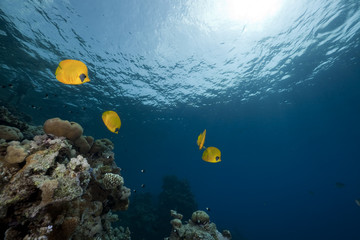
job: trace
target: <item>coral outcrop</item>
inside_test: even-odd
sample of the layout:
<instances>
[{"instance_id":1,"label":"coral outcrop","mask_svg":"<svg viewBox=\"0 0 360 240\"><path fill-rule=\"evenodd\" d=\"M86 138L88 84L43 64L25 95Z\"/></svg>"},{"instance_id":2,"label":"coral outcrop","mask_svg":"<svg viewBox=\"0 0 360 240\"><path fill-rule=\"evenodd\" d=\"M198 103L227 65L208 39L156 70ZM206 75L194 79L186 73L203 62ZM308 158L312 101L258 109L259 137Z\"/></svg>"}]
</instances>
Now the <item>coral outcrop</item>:
<instances>
[{"instance_id":1,"label":"coral outcrop","mask_svg":"<svg viewBox=\"0 0 360 240\"><path fill-rule=\"evenodd\" d=\"M127 210L129 202L130 190L124 186L124 181L120 174L120 170L114 162L113 144L108 140L98 140L94 153L90 151L94 138L82 136L82 127L75 125L76 130L72 133L66 133L72 127L65 120L65 125L58 124L58 128L64 127L62 131L67 134L56 134L59 132L44 130L49 133L37 135L32 138L27 138L32 134L24 134L24 140L12 141L8 139L0 139L0 230L0 238L8 240L27 239L47 239L51 240L64 239L130 239L130 231L121 227L114 228L111 224L119 219L112 211ZM74 142L81 137L88 143L89 147L85 150ZM17 125L22 127L25 131L32 127L18 120ZM0 111L6 111L1 107Z\"/></svg>"},{"instance_id":2,"label":"coral outcrop","mask_svg":"<svg viewBox=\"0 0 360 240\"><path fill-rule=\"evenodd\" d=\"M15 142L15 144L13 145L9 145L6 150L7 153L4 158L5 162L10 163L8 164L20 163L24 161L26 156L28 155L28 151L23 147L20 144L19 146L19 142Z\"/></svg>"},{"instance_id":3,"label":"coral outcrop","mask_svg":"<svg viewBox=\"0 0 360 240\"><path fill-rule=\"evenodd\" d=\"M170 212L173 219L169 222L172 226L172 230L170 236L164 240L222 240L228 240L232 239L230 231L225 230L220 233L217 229L215 223L210 222L209 215L205 212L200 210L193 212L191 219L188 223L184 224L182 222L182 214L177 213L175 210L171 210Z\"/></svg>"},{"instance_id":4,"label":"coral outcrop","mask_svg":"<svg viewBox=\"0 0 360 240\"><path fill-rule=\"evenodd\" d=\"M70 122L66 120L63 120L59 118L53 118L47 120L44 124L43 128L45 133L59 137L64 137L71 141L74 146L76 147L80 154L87 154L90 150L92 154L96 154L100 153L100 155L105 152L109 152L109 151L113 150L113 145L111 141L107 139L101 139L94 141L94 138L90 136L83 136L83 129L80 124L74 122Z\"/></svg>"},{"instance_id":5,"label":"coral outcrop","mask_svg":"<svg viewBox=\"0 0 360 240\"><path fill-rule=\"evenodd\" d=\"M74 122L70 122L66 120L62 120L59 118L51 118L53 119L49 119L45 122L43 127L46 134L52 134L58 137L65 137L70 140L73 141L77 140L83 133L83 129L78 123Z\"/></svg>"},{"instance_id":6,"label":"coral outcrop","mask_svg":"<svg viewBox=\"0 0 360 240\"><path fill-rule=\"evenodd\" d=\"M3 125L0 125L0 138L7 140L21 140L23 137L23 135L18 128L14 127L7 126Z\"/></svg>"}]
</instances>

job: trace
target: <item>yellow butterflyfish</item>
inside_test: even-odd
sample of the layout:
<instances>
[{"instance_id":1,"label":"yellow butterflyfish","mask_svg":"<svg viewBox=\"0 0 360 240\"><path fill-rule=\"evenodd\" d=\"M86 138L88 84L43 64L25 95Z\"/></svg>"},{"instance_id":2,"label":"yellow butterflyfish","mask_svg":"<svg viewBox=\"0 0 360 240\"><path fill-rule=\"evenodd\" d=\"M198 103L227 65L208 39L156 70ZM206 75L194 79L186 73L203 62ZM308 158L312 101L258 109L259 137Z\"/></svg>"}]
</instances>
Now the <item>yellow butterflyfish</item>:
<instances>
[{"instance_id":1,"label":"yellow butterflyfish","mask_svg":"<svg viewBox=\"0 0 360 240\"><path fill-rule=\"evenodd\" d=\"M107 128L112 132L118 134L118 132L121 126L121 122L120 118L116 112L114 111L105 111L102 115L102 119Z\"/></svg>"},{"instance_id":2,"label":"yellow butterflyfish","mask_svg":"<svg viewBox=\"0 0 360 240\"><path fill-rule=\"evenodd\" d=\"M204 146L205 139L206 135L206 129L202 132L204 133L200 133L200 135L198 137L197 142L198 147L199 145L199 150L201 150Z\"/></svg>"},{"instance_id":3,"label":"yellow butterflyfish","mask_svg":"<svg viewBox=\"0 0 360 240\"><path fill-rule=\"evenodd\" d=\"M221 153L219 149L215 147L209 147L203 152L202 159L204 161L212 163L216 163L221 161Z\"/></svg>"},{"instance_id":4,"label":"yellow butterflyfish","mask_svg":"<svg viewBox=\"0 0 360 240\"><path fill-rule=\"evenodd\" d=\"M86 82L89 82L90 80L88 76L88 70L86 65L82 62L77 60L68 59L60 62L56 70L55 75L57 80L65 84L76 85L82 84Z\"/></svg>"}]
</instances>

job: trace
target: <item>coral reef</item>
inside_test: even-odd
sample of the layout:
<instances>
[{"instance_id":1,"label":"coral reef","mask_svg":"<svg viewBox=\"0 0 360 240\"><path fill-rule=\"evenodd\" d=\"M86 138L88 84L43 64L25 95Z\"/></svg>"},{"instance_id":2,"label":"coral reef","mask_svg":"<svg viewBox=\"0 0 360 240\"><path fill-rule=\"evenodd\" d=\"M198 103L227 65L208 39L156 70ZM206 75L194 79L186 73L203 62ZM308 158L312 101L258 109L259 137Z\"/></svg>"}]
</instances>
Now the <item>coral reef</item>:
<instances>
[{"instance_id":1,"label":"coral reef","mask_svg":"<svg viewBox=\"0 0 360 240\"><path fill-rule=\"evenodd\" d=\"M33 131L40 134L36 135L23 132L32 129L39 129L22 122L4 108L0 106L0 112L5 112L8 116L1 116L0 123L8 127L15 127L22 131L24 140L0 139L0 230L0 238L8 240L27 239L47 239L51 240L64 239L130 239L130 231L121 227L112 227L111 223L118 220L113 211L126 210L129 204L130 189L125 187L123 179L120 175L120 169L116 165L114 161L113 145L110 140L95 140L91 137L82 136L82 126L58 119L56 127L65 129L49 130L48 120L44 125L45 135L38 130ZM95 149L91 152L91 147L96 143ZM83 145L86 145L83 140L89 145L84 149ZM79 138L83 138L80 142L76 143Z\"/></svg>"},{"instance_id":2,"label":"coral reef","mask_svg":"<svg viewBox=\"0 0 360 240\"><path fill-rule=\"evenodd\" d=\"M172 230L170 236L164 240L195 240L199 239L204 240L228 240L232 239L230 231L225 230L220 233L217 229L215 224L211 222L209 216L206 212L200 210L193 212L191 219L188 223L184 224L182 222L182 215L178 213L174 210L171 210L170 212L173 219L169 222L172 226Z\"/></svg>"}]
</instances>

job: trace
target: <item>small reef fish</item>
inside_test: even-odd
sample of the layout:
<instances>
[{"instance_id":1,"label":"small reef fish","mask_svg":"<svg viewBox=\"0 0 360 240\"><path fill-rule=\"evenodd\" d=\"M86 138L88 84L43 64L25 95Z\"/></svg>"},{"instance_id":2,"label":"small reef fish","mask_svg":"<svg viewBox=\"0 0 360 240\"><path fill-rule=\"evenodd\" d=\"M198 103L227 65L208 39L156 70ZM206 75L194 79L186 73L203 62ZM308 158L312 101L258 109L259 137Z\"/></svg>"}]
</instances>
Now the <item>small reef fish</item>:
<instances>
[{"instance_id":1,"label":"small reef fish","mask_svg":"<svg viewBox=\"0 0 360 240\"><path fill-rule=\"evenodd\" d=\"M6 87L6 85L2 85L2 88L6 88L7 87L12 88L14 86L12 84L8 84Z\"/></svg>"},{"instance_id":2,"label":"small reef fish","mask_svg":"<svg viewBox=\"0 0 360 240\"><path fill-rule=\"evenodd\" d=\"M360 199L356 199L355 202L360 208Z\"/></svg>"},{"instance_id":3,"label":"small reef fish","mask_svg":"<svg viewBox=\"0 0 360 240\"><path fill-rule=\"evenodd\" d=\"M215 147L209 147L203 152L202 159L204 161L212 163L216 163L221 161L221 153L219 149Z\"/></svg>"},{"instance_id":4,"label":"small reef fish","mask_svg":"<svg viewBox=\"0 0 360 240\"><path fill-rule=\"evenodd\" d=\"M105 111L102 115L102 119L107 128L112 132L118 134L118 132L121 126L121 122L120 118L116 112L112 111Z\"/></svg>"},{"instance_id":5,"label":"small reef fish","mask_svg":"<svg viewBox=\"0 0 360 240\"><path fill-rule=\"evenodd\" d=\"M199 150L202 150L200 149L205 148L204 145L206 134L206 129L202 132L204 133L200 133L200 135L198 137L197 142L198 147L199 145Z\"/></svg>"},{"instance_id":6,"label":"small reef fish","mask_svg":"<svg viewBox=\"0 0 360 240\"><path fill-rule=\"evenodd\" d=\"M77 60L68 59L60 62L56 70L55 75L57 80L65 84L76 85L82 84L90 81L89 77L88 76L88 70L86 65L82 62Z\"/></svg>"},{"instance_id":7,"label":"small reef fish","mask_svg":"<svg viewBox=\"0 0 360 240\"><path fill-rule=\"evenodd\" d=\"M336 182L335 185L337 188L342 188L346 185L345 184L340 182Z\"/></svg>"}]
</instances>

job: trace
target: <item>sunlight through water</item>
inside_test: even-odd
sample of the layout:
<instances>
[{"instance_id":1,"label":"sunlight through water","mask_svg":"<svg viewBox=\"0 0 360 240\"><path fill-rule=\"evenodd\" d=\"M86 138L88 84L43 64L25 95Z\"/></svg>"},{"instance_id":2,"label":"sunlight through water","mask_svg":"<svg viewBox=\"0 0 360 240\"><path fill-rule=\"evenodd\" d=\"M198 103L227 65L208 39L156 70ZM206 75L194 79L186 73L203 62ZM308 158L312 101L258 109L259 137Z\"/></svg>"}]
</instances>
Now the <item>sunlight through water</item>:
<instances>
[{"instance_id":1,"label":"sunlight through water","mask_svg":"<svg viewBox=\"0 0 360 240\"><path fill-rule=\"evenodd\" d=\"M345 4L341 1L308 0L298 1L271 0L265 1L258 0L246 1L227 0L217 1L170 1L146 3L135 1L114 1L110 4L92 0L85 6L77 1L31 1L18 5L16 0L3 0L0 4L3 17L8 29L16 29L12 35L5 29L1 29L4 47L14 46L14 40L18 47L14 51L21 52L24 57L20 59L12 59L10 54L8 61L16 61L17 65L26 67L6 71L9 79L16 71L21 71L20 76L32 76L34 80L28 91L40 92L44 89L57 92L68 86L58 86L52 79L58 62L66 58L80 59L87 64L92 82L86 86L90 96L105 95L106 99L89 98L76 100L100 108L105 104L118 105L123 101L130 105L135 102L160 109L184 105L194 107L217 103L237 102L266 99L266 97L276 94L286 99L286 94L301 84L309 84L317 73L331 66L342 51L346 52L351 46L347 44L359 29L359 9L355 8L356 3ZM37 71L29 73L27 62L36 63ZM0 60L6 70L6 61Z\"/></svg>"}]
</instances>

